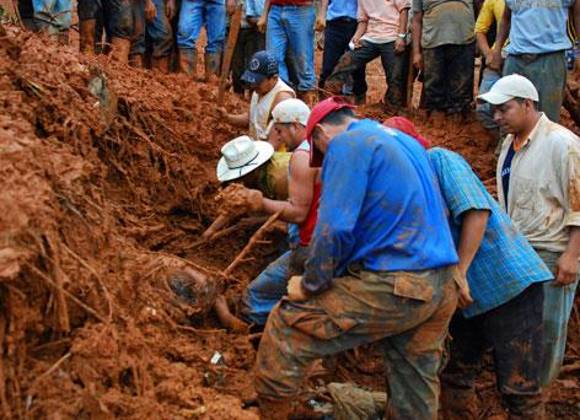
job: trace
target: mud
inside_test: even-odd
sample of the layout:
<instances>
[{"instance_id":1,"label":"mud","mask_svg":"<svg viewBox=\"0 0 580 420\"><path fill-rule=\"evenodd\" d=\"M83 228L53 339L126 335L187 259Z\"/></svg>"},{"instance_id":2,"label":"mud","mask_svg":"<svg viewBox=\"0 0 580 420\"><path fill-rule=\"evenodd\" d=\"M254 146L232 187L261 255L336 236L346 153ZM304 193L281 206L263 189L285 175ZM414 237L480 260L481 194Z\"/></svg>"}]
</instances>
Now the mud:
<instances>
[{"instance_id":1,"label":"mud","mask_svg":"<svg viewBox=\"0 0 580 420\"><path fill-rule=\"evenodd\" d=\"M242 409L242 400L254 398L251 370L256 355L248 334L225 333L209 309L178 301L167 281L170 272L192 269L212 279L232 262L258 227L253 223L232 223L228 234L208 242L199 243L202 233L221 212L215 197L218 187L214 172L221 144L242 133L217 120L213 111L217 92L216 86L197 83L182 75L165 76L112 64L105 57L81 58L75 49L55 45L52 41L9 27L0 42L0 414L3 418L46 417L257 419L256 408ZM493 179L493 147L474 122L461 125L450 123L438 128L419 114L411 114L419 129L434 142L461 151L484 179ZM266 243L252 250L251 258L236 270L236 276L216 286L234 303L247 283L277 255L283 233L271 232ZM384 380L371 350L365 350L357 357L374 362L362 372L348 361L311 379L311 390L319 378L351 379L372 389L382 389ZM551 415L570 415L579 404L577 372L571 371L554 387L549 403ZM573 313L567 364L579 361L578 309ZM380 106L368 106L362 112L383 119L387 116ZM245 108L245 103L226 94L226 106L230 109ZM481 396L490 408L488 377L483 375ZM220 364L211 363L216 351L224 357Z\"/></svg>"}]
</instances>

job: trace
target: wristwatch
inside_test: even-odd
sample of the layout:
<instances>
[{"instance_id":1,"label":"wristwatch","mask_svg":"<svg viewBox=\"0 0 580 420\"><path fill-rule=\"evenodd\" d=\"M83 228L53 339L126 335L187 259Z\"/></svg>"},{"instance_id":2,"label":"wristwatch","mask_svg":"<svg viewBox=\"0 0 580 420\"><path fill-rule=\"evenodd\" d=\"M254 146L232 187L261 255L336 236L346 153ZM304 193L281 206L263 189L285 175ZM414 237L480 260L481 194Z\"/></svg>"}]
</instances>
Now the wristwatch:
<instances>
[{"instance_id":1,"label":"wristwatch","mask_svg":"<svg viewBox=\"0 0 580 420\"><path fill-rule=\"evenodd\" d=\"M405 39L407 35L406 33L400 33L396 36L401 39Z\"/></svg>"}]
</instances>

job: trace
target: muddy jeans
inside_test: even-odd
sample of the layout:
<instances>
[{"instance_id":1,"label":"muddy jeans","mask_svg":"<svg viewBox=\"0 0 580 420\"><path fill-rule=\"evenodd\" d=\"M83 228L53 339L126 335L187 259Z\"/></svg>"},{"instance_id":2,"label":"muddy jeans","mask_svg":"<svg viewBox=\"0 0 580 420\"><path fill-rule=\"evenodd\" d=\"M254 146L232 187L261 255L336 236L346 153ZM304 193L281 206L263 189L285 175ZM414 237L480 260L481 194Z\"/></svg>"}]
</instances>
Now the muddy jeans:
<instances>
[{"instance_id":1,"label":"muddy jeans","mask_svg":"<svg viewBox=\"0 0 580 420\"><path fill-rule=\"evenodd\" d=\"M131 39L133 36L134 23L132 5L132 0L78 0L78 10L79 20L95 20L104 22L107 34L110 38L118 38Z\"/></svg>"},{"instance_id":2,"label":"muddy jeans","mask_svg":"<svg viewBox=\"0 0 580 420\"><path fill-rule=\"evenodd\" d=\"M34 20L37 28L48 30L49 33L68 30L71 24L72 16L72 10L73 6L71 0L32 0L32 4L34 12Z\"/></svg>"},{"instance_id":3,"label":"muddy jeans","mask_svg":"<svg viewBox=\"0 0 580 420\"><path fill-rule=\"evenodd\" d=\"M516 297L504 304L483 314L467 319L459 312L453 318L450 325L450 334L452 338L450 349L450 360L441 377L443 391L442 406L445 419L458 419L474 420L478 419L477 400L475 389L475 380L480 374L483 356L488 349L492 347L498 388L501 394L503 402L510 414L510 418L533 419L542 419L544 414L540 380L541 365L543 358L543 283L536 283L531 285Z\"/></svg>"},{"instance_id":4,"label":"muddy jeans","mask_svg":"<svg viewBox=\"0 0 580 420\"><path fill-rule=\"evenodd\" d=\"M434 111L443 111L449 114L463 112L468 110L473 99L475 43L465 45L444 45L433 48L427 48L423 49L424 69L424 105L427 110Z\"/></svg>"},{"instance_id":5,"label":"muddy jeans","mask_svg":"<svg viewBox=\"0 0 580 420\"><path fill-rule=\"evenodd\" d=\"M131 48L130 55L137 54L144 55L146 51L146 40L150 40L152 48L152 58L158 58L167 57L171 54L173 45L172 31L171 26L166 14L165 5L165 0L152 0L156 8L156 16L150 21L146 21L144 11L144 1L133 2L133 10L135 22L134 33L134 39Z\"/></svg>"},{"instance_id":6,"label":"muddy jeans","mask_svg":"<svg viewBox=\"0 0 580 420\"><path fill-rule=\"evenodd\" d=\"M567 329L568 323L574 304L574 299L580 276L579 271L575 282L569 285L562 287L553 286L553 281L544 283L544 360L542 368L541 377L542 385L546 387L550 385L558 376L564 359L567 336ZM538 254L554 274L557 261L561 254L542 250L536 250Z\"/></svg>"},{"instance_id":7,"label":"muddy jeans","mask_svg":"<svg viewBox=\"0 0 580 420\"><path fill-rule=\"evenodd\" d=\"M383 339L385 358L387 390L389 397L386 417L392 419L435 419L437 415L439 392L439 372L443 347L449 321L456 307L457 297L455 284L452 277L455 267L413 273L401 272L376 273L363 271L357 276L347 276L334 279L332 288L303 302L291 302L284 299L272 310L257 354L255 387L261 401L285 401L295 397L309 365L317 359Z\"/></svg>"},{"instance_id":8,"label":"muddy jeans","mask_svg":"<svg viewBox=\"0 0 580 420\"><path fill-rule=\"evenodd\" d=\"M549 119L555 122L559 122L560 118L560 112L563 101L567 74L565 55L565 51L552 52L554 53L538 54L508 55L503 68L503 75L518 74L522 75L529 79L537 89L539 94L539 109L545 113Z\"/></svg>"}]
</instances>

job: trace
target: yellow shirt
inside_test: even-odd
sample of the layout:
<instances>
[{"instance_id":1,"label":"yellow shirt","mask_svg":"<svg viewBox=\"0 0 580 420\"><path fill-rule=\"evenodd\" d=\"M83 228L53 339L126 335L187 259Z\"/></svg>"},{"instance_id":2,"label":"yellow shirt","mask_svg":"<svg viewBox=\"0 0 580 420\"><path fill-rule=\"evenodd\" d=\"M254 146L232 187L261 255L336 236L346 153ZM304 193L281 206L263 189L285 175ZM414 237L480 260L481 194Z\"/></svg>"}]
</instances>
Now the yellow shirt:
<instances>
[{"instance_id":1,"label":"yellow shirt","mask_svg":"<svg viewBox=\"0 0 580 420\"><path fill-rule=\"evenodd\" d=\"M261 174L260 189L267 198L278 200L286 200L288 197L288 189L289 167L290 160L292 153L286 152L275 152L274 154L268 163L264 165Z\"/></svg>"},{"instance_id":2,"label":"yellow shirt","mask_svg":"<svg viewBox=\"0 0 580 420\"><path fill-rule=\"evenodd\" d=\"M475 26L475 33L482 33L487 34L491 27L495 20L497 30L499 33L499 26L504 12L505 6L505 0L485 0L478 16Z\"/></svg>"}]
</instances>

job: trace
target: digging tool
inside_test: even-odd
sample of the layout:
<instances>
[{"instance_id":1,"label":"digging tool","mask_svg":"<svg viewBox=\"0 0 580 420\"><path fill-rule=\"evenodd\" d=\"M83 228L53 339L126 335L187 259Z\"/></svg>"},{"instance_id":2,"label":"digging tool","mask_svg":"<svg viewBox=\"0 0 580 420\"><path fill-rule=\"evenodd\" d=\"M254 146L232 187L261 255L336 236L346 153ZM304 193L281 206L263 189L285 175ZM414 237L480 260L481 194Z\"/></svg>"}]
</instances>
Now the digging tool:
<instances>
[{"instance_id":1,"label":"digging tool","mask_svg":"<svg viewBox=\"0 0 580 420\"><path fill-rule=\"evenodd\" d=\"M221 73L219 83L217 100L218 106L222 106L223 104L227 79L229 74L234 50L236 45L240 28L242 15L242 10L241 6L237 6L233 14L230 23L230 28L226 45Z\"/></svg>"}]
</instances>

